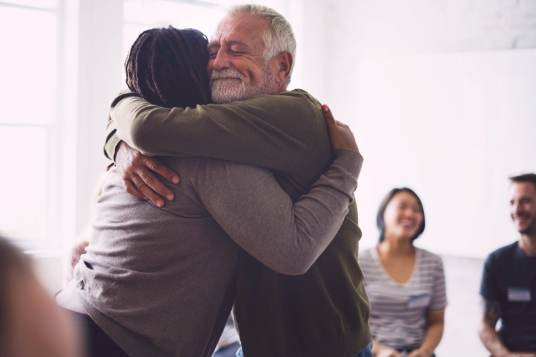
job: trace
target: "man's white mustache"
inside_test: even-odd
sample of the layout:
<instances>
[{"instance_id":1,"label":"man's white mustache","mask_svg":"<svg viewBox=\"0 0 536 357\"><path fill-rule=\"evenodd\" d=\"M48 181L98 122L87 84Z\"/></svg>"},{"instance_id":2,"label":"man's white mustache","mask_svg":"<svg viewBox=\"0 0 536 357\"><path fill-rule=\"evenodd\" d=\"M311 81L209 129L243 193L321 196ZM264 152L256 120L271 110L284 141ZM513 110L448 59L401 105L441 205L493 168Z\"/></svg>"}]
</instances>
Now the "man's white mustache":
<instances>
[{"instance_id":1,"label":"man's white mustache","mask_svg":"<svg viewBox=\"0 0 536 357\"><path fill-rule=\"evenodd\" d=\"M243 80L243 78L241 74L234 71L224 70L220 71L213 71L212 73L211 80L224 79L238 79Z\"/></svg>"}]
</instances>

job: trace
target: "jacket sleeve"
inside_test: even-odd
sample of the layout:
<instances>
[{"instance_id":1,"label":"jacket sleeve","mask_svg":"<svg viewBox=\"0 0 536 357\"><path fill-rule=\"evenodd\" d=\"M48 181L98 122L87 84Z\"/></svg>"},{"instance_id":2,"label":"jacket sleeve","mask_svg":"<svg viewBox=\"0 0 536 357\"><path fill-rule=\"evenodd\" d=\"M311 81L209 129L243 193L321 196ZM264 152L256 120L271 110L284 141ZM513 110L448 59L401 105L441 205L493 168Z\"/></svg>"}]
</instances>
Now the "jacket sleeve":
<instances>
[{"instance_id":1,"label":"jacket sleeve","mask_svg":"<svg viewBox=\"0 0 536 357\"><path fill-rule=\"evenodd\" d=\"M197 179L196 189L200 199L211 215L227 234L242 248L271 269L282 274L297 275L305 273L330 243L338 231L348 211L348 206L352 202L363 160L360 154L349 150L343 149L336 152L337 157L327 172L312 186L310 191L293 204L290 198L281 188L269 170L252 166L218 160L210 161L206 169Z\"/></svg>"},{"instance_id":2,"label":"jacket sleeve","mask_svg":"<svg viewBox=\"0 0 536 357\"><path fill-rule=\"evenodd\" d=\"M113 160L117 144L122 140L146 155L189 156L202 156L228 160L265 167L273 170L287 171L296 167L305 162L313 153L318 125L325 125L319 103L305 92L299 90L272 95L261 95L247 100L221 104L199 105L195 108L165 108L153 105L133 93L120 95L112 104L110 115L112 119L108 126L105 150L108 157Z\"/></svg>"}]
</instances>

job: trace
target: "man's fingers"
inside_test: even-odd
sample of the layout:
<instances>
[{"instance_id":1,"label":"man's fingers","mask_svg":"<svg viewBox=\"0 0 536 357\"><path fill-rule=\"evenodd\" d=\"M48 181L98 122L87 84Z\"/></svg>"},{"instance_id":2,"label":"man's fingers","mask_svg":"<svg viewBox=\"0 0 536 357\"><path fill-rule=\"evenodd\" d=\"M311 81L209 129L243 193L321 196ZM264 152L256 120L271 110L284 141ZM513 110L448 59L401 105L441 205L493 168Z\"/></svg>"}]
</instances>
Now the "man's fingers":
<instances>
[{"instance_id":1,"label":"man's fingers","mask_svg":"<svg viewBox=\"0 0 536 357\"><path fill-rule=\"evenodd\" d=\"M161 207L165 204L162 197L166 197L169 200L174 200L174 193L160 181L152 172L156 172L171 182L175 183L179 183L179 177L171 170L154 158L149 158L142 154L137 150L130 147L126 143L122 142L118 149L116 157L116 162L118 170L123 176L124 186L127 192L137 197L151 200L156 206ZM133 182L128 184L125 182Z\"/></svg>"},{"instance_id":2,"label":"man's fingers","mask_svg":"<svg viewBox=\"0 0 536 357\"><path fill-rule=\"evenodd\" d=\"M164 206L164 202L161 196L160 196L153 191L141 178L137 177L133 177L132 180L136 186L137 189L149 200L156 206L158 207L162 207Z\"/></svg>"},{"instance_id":3,"label":"man's fingers","mask_svg":"<svg viewBox=\"0 0 536 357\"><path fill-rule=\"evenodd\" d=\"M336 125L336 122L328 106L324 104L323 106L322 104L322 111L326 122L329 128L330 127Z\"/></svg>"},{"instance_id":4,"label":"man's fingers","mask_svg":"<svg viewBox=\"0 0 536 357\"><path fill-rule=\"evenodd\" d=\"M123 187L127 193L141 199L145 200L147 199L137 188L135 184L131 181L123 178L122 183L123 183Z\"/></svg>"},{"instance_id":5,"label":"man's fingers","mask_svg":"<svg viewBox=\"0 0 536 357\"><path fill-rule=\"evenodd\" d=\"M149 171L145 169L141 169L136 172L143 183L147 186L154 192L162 197L164 197L171 201L174 199L174 195L172 191L167 187L155 176Z\"/></svg>"},{"instance_id":6,"label":"man's fingers","mask_svg":"<svg viewBox=\"0 0 536 357\"><path fill-rule=\"evenodd\" d=\"M179 176L173 171L164 165L158 160L148 157L146 157L146 163L148 168L162 176L167 180L172 183L176 183L175 184L179 183Z\"/></svg>"}]
</instances>

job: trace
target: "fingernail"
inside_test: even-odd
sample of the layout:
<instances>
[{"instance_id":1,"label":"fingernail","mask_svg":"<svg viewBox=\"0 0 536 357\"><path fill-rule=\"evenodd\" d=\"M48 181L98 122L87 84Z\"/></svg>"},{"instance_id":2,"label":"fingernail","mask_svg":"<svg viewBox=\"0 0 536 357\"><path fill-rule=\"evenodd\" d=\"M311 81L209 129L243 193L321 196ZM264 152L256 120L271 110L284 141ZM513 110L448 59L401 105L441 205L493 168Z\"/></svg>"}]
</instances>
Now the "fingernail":
<instances>
[{"instance_id":1,"label":"fingernail","mask_svg":"<svg viewBox=\"0 0 536 357\"><path fill-rule=\"evenodd\" d=\"M174 181L172 182L176 184L179 183L179 178L177 177L173 177L172 181Z\"/></svg>"},{"instance_id":2,"label":"fingernail","mask_svg":"<svg viewBox=\"0 0 536 357\"><path fill-rule=\"evenodd\" d=\"M173 195L167 195L166 197L169 201L173 200L174 196L173 198Z\"/></svg>"},{"instance_id":3,"label":"fingernail","mask_svg":"<svg viewBox=\"0 0 536 357\"><path fill-rule=\"evenodd\" d=\"M322 109L324 112L328 112L329 108L325 103L323 106L322 104Z\"/></svg>"},{"instance_id":4,"label":"fingernail","mask_svg":"<svg viewBox=\"0 0 536 357\"><path fill-rule=\"evenodd\" d=\"M156 203L158 207L162 207L164 204L165 203L161 200L157 200L157 203Z\"/></svg>"}]
</instances>

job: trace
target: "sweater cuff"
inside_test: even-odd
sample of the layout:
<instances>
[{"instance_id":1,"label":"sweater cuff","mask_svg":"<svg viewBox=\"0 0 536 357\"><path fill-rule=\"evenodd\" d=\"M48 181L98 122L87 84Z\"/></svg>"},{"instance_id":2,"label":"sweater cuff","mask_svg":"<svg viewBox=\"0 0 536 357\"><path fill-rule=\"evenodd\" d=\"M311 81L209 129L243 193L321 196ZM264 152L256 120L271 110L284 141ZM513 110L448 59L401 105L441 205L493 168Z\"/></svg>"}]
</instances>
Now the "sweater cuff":
<instances>
[{"instance_id":1,"label":"sweater cuff","mask_svg":"<svg viewBox=\"0 0 536 357\"><path fill-rule=\"evenodd\" d=\"M355 177L356 179L359 177L360 173L363 163L364 159L360 153L349 149L338 149L334 151L335 157L334 163L342 167Z\"/></svg>"},{"instance_id":2,"label":"sweater cuff","mask_svg":"<svg viewBox=\"0 0 536 357\"><path fill-rule=\"evenodd\" d=\"M129 92L125 93L121 93L112 101L111 108L115 107L122 99L130 97L141 97L140 95L134 92Z\"/></svg>"},{"instance_id":3,"label":"sweater cuff","mask_svg":"<svg viewBox=\"0 0 536 357\"><path fill-rule=\"evenodd\" d=\"M115 162L115 155L117 147L121 141L116 134L116 129L114 120L110 120L107 126L106 133L106 141L104 147L104 153L107 158Z\"/></svg>"}]
</instances>

